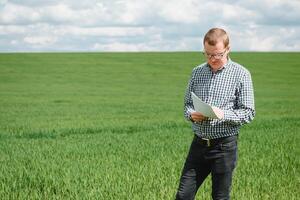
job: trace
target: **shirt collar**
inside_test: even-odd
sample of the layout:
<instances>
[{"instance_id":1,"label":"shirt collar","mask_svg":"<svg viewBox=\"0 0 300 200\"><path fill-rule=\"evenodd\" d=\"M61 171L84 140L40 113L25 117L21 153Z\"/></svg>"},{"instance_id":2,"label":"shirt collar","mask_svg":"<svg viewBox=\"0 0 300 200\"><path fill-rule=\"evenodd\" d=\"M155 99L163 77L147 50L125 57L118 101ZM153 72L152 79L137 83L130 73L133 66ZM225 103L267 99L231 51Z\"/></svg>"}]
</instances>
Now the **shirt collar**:
<instances>
[{"instance_id":1,"label":"shirt collar","mask_svg":"<svg viewBox=\"0 0 300 200\"><path fill-rule=\"evenodd\" d=\"M222 67L226 68L229 68L231 65L232 61L228 56L228 60L227 63Z\"/></svg>"}]
</instances>

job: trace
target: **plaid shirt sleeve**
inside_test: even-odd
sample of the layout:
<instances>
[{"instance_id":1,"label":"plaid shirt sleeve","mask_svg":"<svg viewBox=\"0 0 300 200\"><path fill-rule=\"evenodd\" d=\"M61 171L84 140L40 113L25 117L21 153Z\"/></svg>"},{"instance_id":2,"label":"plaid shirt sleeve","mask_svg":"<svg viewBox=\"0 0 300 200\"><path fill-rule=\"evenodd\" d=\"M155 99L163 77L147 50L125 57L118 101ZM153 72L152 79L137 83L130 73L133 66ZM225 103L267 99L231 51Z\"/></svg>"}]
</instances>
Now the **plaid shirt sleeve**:
<instances>
[{"instance_id":1,"label":"plaid shirt sleeve","mask_svg":"<svg viewBox=\"0 0 300 200\"><path fill-rule=\"evenodd\" d=\"M194 109L194 108L192 100L191 95L194 79L193 77L195 72L195 69L194 69L191 76L190 81L189 80L188 85L185 93L184 110L184 117L188 120L192 121L191 117L191 113Z\"/></svg>"},{"instance_id":2,"label":"plaid shirt sleeve","mask_svg":"<svg viewBox=\"0 0 300 200\"><path fill-rule=\"evenodd\" d=\"M227 110L224 110L224 120L230 123L241 125L251 122L254 118L255 114L254 105L254 97L253 86L252 82L251 75L248 71L247 73L245 73L239 85L237 95L237 99L235 108Z\"/></svg>"}]
</instances>

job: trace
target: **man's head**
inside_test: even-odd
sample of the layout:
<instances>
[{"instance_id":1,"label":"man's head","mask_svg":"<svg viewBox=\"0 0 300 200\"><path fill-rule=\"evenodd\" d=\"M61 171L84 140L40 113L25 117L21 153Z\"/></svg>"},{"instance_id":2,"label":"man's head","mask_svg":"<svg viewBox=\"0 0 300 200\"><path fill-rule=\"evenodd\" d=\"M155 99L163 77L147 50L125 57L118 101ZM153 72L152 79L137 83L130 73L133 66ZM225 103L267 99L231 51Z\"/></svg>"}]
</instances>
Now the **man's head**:
<instances>
[{"instance_id":1,"label":"man's head","mask_svg":"<svg viewBox=\"0 0 300 200\"><path fill-rule=\"evenodd\" d=\"M211 28L206 34L203 41L204 49L204 55L206 56L208 64L212 67L212 69L216 70L223 66L223 65L227 63L227 56L229 52L230 47L229 46L229 38L225 30L218 28Z\"/></svg>"}]
</instances>

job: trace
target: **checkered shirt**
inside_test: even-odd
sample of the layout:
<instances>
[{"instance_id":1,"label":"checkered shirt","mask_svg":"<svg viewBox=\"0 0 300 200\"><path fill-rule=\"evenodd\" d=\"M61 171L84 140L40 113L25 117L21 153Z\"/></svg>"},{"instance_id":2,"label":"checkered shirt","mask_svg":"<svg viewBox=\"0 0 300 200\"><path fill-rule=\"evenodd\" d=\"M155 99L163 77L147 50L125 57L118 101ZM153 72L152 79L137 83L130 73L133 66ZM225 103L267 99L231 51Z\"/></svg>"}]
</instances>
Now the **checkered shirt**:
<instances>
[{"instance_id":1,"label":"checkered shirt","mask_svg":"<svg viewBox=\"0 0 300 200\"><path fill-rule=\"evenodd\" d=\"M218 107L224 111L224 119L210 119L200 122L192 123L192 128L195 134L202 138L212 139L235 135L239 133L240 126L253 120L255 113L254 101L253 86L250 72L245 68L237 63L234 62L229 59L227 63L221 69L214 73L211 69L209 65L205 63L193 69L191 77L187 87L184 102L184 112L185 118L191 121L191 109L194 110L191 96L191 92L193 92L206 103Z\"/></svg>"}]
</instances>

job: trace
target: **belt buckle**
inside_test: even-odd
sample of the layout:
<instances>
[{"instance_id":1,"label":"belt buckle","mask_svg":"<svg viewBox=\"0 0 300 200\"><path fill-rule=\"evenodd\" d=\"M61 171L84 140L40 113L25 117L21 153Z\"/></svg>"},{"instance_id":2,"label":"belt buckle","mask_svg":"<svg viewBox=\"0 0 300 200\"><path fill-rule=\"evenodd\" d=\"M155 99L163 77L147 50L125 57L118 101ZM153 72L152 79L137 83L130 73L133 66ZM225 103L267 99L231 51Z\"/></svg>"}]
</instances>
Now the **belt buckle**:
<instances>
[{"instance_id":1,"label":"belt buckle","mask_svg":"<svg viewBox=\"0 0 300 200\"><path fill-rule=\"evenodd\" d=\"M209 147L211 146L210 139L202 138L205 142L206 140L206 146Z\"/></svg>"}]
</instances>

